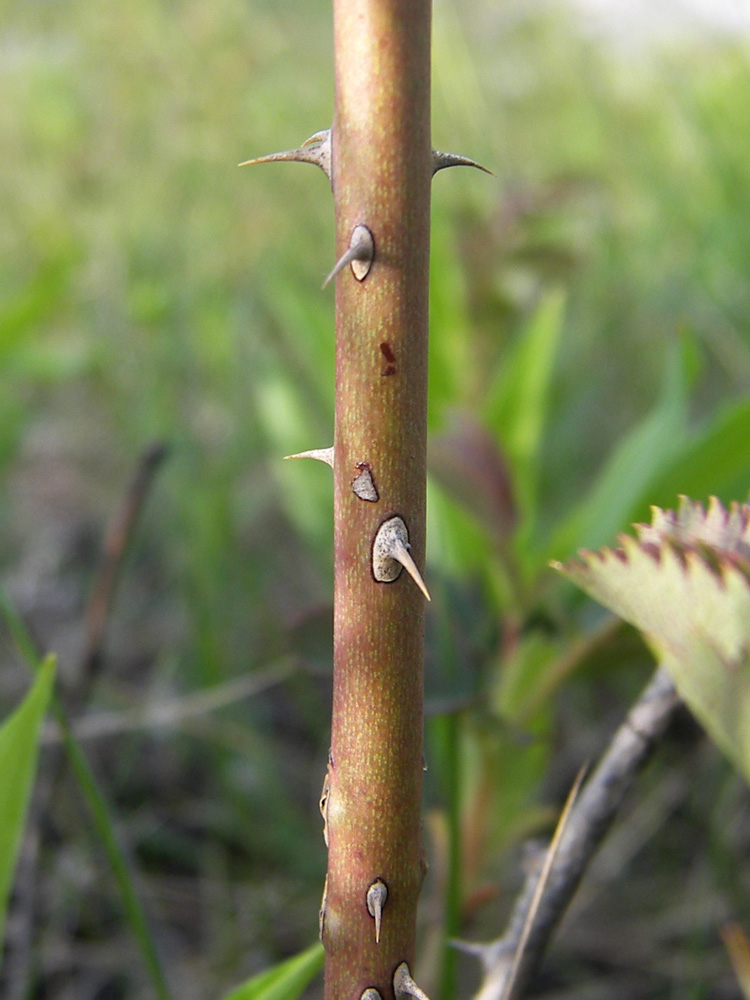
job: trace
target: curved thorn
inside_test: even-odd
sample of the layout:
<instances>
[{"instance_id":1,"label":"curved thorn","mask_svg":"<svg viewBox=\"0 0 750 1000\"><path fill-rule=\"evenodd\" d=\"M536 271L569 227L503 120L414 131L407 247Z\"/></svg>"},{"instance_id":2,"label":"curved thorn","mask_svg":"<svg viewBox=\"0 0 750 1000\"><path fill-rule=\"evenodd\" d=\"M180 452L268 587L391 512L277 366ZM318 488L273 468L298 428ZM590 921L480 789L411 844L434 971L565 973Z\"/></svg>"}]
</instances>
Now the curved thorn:
<instances>
[{"instance_id":1,"label":"curved thorn","mask_svg":"<svg viewBox=\"0 0 750 1000\"><path fill-rule=\"evenodd\" d=\"M411 977L407 962L402 962L395 970L393 978L393 987L396 1000L429 1000L426 994L417 985Z\"/></svg>"},{"instance_id":2,"label":"curved thorn","mask_svg":"<svg viewBox=\"0 0 750 1000\"><path fill-rule=\"evenodd\" d=\"M326 143L330 144L331 140L331 129L320 130L312 135L301 144L301 148L303 148L318 144Z\"/></svg>"},{"instance_id":3,"label":"curved thorn","mask_svg":"<svg viewBox=\"0 0 750 1000\"><path fill-rule=\"evenodd\" d=\"M366 898L368 913L374 918L375 924L375 934L376 944L379 944L383 909L387 900L388 892L387 887L381 879L377 879L368 889Z\"/></svg>"},{"instance_id":4,"label":"curved thorn","mask_svg":"<svg viewBox=\"0 0 750 1000\"><path fill-rule=\"evenodd\" d=\"M457 154L441 152L436 150L432 150L433 176L440 170L450 167L457 166L468 166L476 168L490 175L494 176L493 172L472 159Z\"/></svg>"},{"instance_id":5,"label":"curved thorn","mask_svg":"<svg viewBox=\"0 0 750 1000\"><path fill-rule=\"evenodd\" d=\"M301 147L294 149L270 154L242 162L239 166L253 165L272 162L289 161L311 163L321 168L331 181L332 177L331 162L331 134L330 129L316 133L304 142Z\"/></svg>"},{"instance_id":6,"label":"curved thorn","mask_svg":"<svg viewBox=\"0 0 750 1000\"><path fill-rule=\"evenodd\" d=\"M323 449L314 449L290 455L284 456L284 460L301 459L308 458L318 460L328 464L332 469L334 466L334 449L332 447Z\"/></svg>"},{"instance_id":7,"label":"curved thorn","mask_svg":"<svg viewBox=\"0 0 750 1000\"><path fill-rule=\"evenodd\" d=\"M369 229L363 225L357 225L353 230L349 247L339 259L332 270L323 283L322 288L325 289L328 285L347 265L351 264L354 275L359 281L363 281L369 272L374 255L374 241Z\"/></svg>"},{"instance_id":8,"label":"curved thorn","mask_svg":"<svg viewBox=\"0 0 750 1000\"><path fill-rule=\"evenodd\" d=\"M411 555L406 547L403 543L397 541L392 550L392 558L396 559L407 571L427 600L431 602L431 598L423 579Z\"/></svg>"}]
</instances>

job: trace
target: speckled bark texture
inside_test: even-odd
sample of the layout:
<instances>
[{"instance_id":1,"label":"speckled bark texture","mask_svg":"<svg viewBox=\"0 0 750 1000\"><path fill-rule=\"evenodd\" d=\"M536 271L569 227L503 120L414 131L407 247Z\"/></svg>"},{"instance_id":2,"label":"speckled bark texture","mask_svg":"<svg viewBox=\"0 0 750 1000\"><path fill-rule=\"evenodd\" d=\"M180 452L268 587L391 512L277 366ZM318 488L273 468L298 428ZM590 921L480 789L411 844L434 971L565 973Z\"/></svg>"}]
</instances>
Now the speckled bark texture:
<instances>
[{"instance_id":1,"label":"speckled bark texture","mask_svg":"<svg viewBox=\"0 0 750 1000\"><path fill-rule=\"evenodd\" d=\"M393 583L376 582L372 570L372 545L381 522L398 515L407 526L412 555L421 570L424 565L430 179L430 4L425 0L334 0L336 107L333 130L333 174L337 257L346 252L355 226L365 225L374 238L374 262L361 282L347 266L336 279L335 574L334 696L328 801L329 871L322 935L327 950L325 1000L358 1000L367 988L377 989L384 1000L393 1000L392 976L401 961L413 963L417 900L423 875L421 825L423 643L425 598L405 571ZM379 878L387 888L379 944L367 903L368 888ZM353 487L366 467L378 500L363 499Z\"/></svg>"}]
</instances>

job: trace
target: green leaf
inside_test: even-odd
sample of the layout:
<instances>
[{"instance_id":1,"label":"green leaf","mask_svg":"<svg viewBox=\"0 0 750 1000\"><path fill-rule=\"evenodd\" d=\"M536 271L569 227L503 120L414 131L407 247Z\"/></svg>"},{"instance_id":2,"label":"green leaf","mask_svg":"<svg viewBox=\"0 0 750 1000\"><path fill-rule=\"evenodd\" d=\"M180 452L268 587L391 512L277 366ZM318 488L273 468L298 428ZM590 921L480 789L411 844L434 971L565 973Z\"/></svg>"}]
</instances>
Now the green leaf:
<instances>
[{"instance_id":1,"label":"green leaf","mask_svg":"<svg viewBox=\"0 0 750 1000\"><path fill-rule=\"evenodd\" d=\"M269 969L253 977L223 996L222 1000L295 1000L323 967L325 953L322 944L317 943L297 955L283 961Z\"/></svg>"},{"instance_id":2,"label":"green leaf","mask_svg":"<svg viewBox=\"0 0 750 1000\"><path fill-rule=\"evenodd\" d=\"M621 549L581 553L580 560L558 568L595 599L641 630L654 648L661 663L670 674L681 696L723 751L750 781L750 506L733 505L728 512L714 499L706 513L700 505L684 500L677 514L655 508L652 526L638 526L638 539L621 535Z\"/></svg>"},{"instance_id":3,"label":"green leaf","mask_svg":"<svg viewBox=\"0 0 750 1000\"><path fill-rule=\"evenodd\" d=\"M681 451L673 463L667 466L655 482L649 499L656 505L671 505L678 495L696 496L717 495L727 503L731 498L746 500L750 487L750 400L745 399L728 405ZM645 511L634 516L641 518Z\"/></svg>"},{"instance_id":4,"label":"green leaf","mask_svg":"<svg viewBox=\"0 0 750 1000\"><path fill-rule=\"evenodd\" d=\"M554 536L547 552L547 558L568 558L577 548L601 546L632 520L634 514L650 494L652 484L667 462L687 438L687 389L690 360L684 348L671 354L661 397L653 411L620 442L590 493L566 518Z\"/></svg>"},{"instance_id":5,"label":"green leaf","mask_svg":"<svg viewBox=\"0 0 750 1000\"><path fill-rule=\"evenodd\" d=\"M22 703L0 728L0 943L3 937L9 895L27 813L37 763L39 730L50 700L55 672L55 658L49 655L42 665L33 686Z\"/></svg>"},{"instance_id":6,"label":"green leaf","mask_svg":"<svg viewBox=\"0 0 750 1000\"><path fill-rule=\"evenodd\" d=\"M515 473L514 480L521 507L530 521L536 511L540 452L547 412L555 356L563 325L565 300L565 293L559 288L553 290L543 298L502 371L500 378L492 391L486 412L488 423L499 433L503 448L511 459Z\"/></svg>"}]
</instances>

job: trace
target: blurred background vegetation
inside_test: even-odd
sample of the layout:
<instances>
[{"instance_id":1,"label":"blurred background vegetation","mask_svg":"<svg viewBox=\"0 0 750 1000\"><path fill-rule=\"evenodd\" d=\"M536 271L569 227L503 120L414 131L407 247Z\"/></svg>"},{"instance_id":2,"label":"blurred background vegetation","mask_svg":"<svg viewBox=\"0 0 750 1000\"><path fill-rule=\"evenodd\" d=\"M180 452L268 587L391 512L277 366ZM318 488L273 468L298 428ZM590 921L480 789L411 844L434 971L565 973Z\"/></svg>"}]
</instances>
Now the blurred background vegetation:
<instances>
[{"instance_id":1,"label":"blurred background vegetation","mask_svg":"<svg viewBox=\"0 0 750 1000\"><path fill-rule=\"evenodd\" d=\"M237 170L244 158L294 146L331 122L333 95L330 9L327 1L135 0L125 5L33 0L3 5L0 69L0 532L3 584L41 649L59 653L62 700L80 684L84 616L107 528L144 449L159 441L170 448L130 545L108 633L102 674L78 720L80 735L128 852L175 997L210 998L315 939L325 860L317 800L327 757L332 583L330 471L317 463L281 463L285 454L331 444L333 432L333 294L319 287L333 260L333 202L323 173L291 164ZM610 541L654 502L673 507L679 493L745 500L750 486L750 52L747 41L701 32L656 46L595 34L581 12L511 1L438 2L434 27L433 145L474 157L496 173L448 170L434 179L428 583L435 597L428 622L426 840L432 870L424 888L421 982L443 1000L470 995L478 970L444 946L448 937L497 937L521 878L520 845L546 832L581 762L596 755L652 669L648 651L548 571L547 560ZM730 918L750 927L750 805L745 788L685 715L647 775L580 895L538 990L552 997L575 987L601 997L737 996L718 930ZM9 919L3 997L116 1000L154 996L107 865L71 778L34 828L41 835L33 906L22 878ZM4 634L0 694L8 711L29 684L28 667ZM167 705L178 711L169 723L145 723L138 715ZM252 674L259 690L235 685Z\"/></svg>"}]
</instances>

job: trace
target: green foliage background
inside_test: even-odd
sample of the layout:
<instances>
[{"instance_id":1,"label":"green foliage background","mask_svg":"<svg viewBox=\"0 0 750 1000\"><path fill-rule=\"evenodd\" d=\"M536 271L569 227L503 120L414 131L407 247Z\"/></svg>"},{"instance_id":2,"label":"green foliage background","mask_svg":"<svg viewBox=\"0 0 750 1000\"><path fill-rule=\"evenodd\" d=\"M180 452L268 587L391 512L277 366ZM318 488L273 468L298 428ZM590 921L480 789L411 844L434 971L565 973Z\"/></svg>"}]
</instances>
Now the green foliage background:
<instances>
[{"instance_id":1,"label":"green foliage background","mask_svg":"<svg viewBox=\"0 0 750 1000\"><path fill-rule=\"evenodd\" d=\"M211 997L313 940L325 862L317 803L327 753L332 575L330 473L316 463L281 463L283 454L331 444L333 413L333 296L319 287L332 262L332 201L323 173L292 164L237 170L239 160L295 145L330 122L333 92L330 5L141 0L124 5L53 2L3 5L0 70L0 501L4 581L42 649L59 653L63 701L80 661L82 611L96 571L101 536L144 446L162 439L172 448L131 548L110 630L106 669L88 712L125 712L216 687L279 662L293 665L282 684L216 712L83 740L132 854L176 996ZM628 632L616 632L546 569L547 560L608 541L653 502L673 507L678 493L745 500L750 486L750 227L750 116L747 43L704 36L659 49L622 46L592 36L568 13L480 1L465 6L441 1L435 8L433 145L475 157L497 175L447 170L434 179L430 424L433 441L427 580L435 598L428 630L427 837L433 869L424 915L425 984L447 998L457 975L445 936L498 935L518 874L517 846L523 837L544 830L582 759L596 753L650 669L649 656ZM556 981L627 982L632 995L684 995L729 974L714 929L729 915L748 923L746 874L738 875L749 806L741 786L687 722L643 793L659 828L679 808L681 851L653 850L597 922L621 917L610 937L630 940L628 919L649 939L624 970L606 948L581 944ZM32 937L28 997L102 997L147 997L151 987L122 920L118 896L72 791L56 802L51 845L42 854L37 928ZM10 707L27 685L26 667L4 640L1 695ZM688 885L710 902L677 931L667 919ZM5 967L11 986L19 966L9 951ZM676 937L687 967L670 964Z\"/></svg>"}]
</instances>

